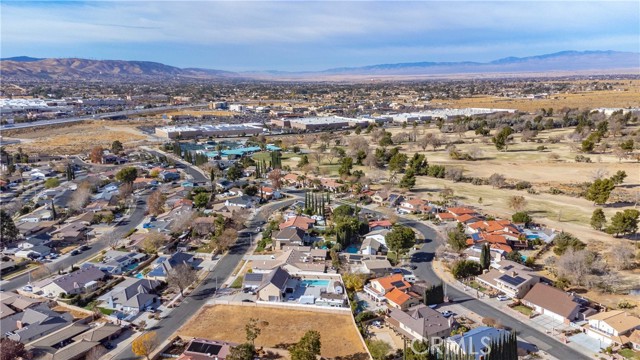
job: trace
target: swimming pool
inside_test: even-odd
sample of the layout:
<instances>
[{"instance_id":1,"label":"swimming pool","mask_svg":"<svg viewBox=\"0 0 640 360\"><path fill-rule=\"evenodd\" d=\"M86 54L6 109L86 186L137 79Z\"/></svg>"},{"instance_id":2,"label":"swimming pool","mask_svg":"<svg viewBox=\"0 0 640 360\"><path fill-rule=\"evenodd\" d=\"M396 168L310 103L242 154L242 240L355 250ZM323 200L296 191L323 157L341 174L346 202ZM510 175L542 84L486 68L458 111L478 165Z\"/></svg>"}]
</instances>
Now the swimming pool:
<instances>
[{"instance_id":1,"label":"swimming pool","mask_svg":"<svg viewBox=\"0 0 640 360\"><path fill-rule=\"evenodd\" d=\"M535 234L530 234L532 235L526 235L526 237L528 240L532 240L539 239L539 235Z\"/></svg>"},{"instance_id":2,"label":"swimming pool","mask_svg":"<svg viewBox=\"0 0 640 360\"><path fill-rule=\"evenodd\" d=\"M351 245L345 249L346 254L347 253L353 254L357 254L359 250L359 248L355 246Z\"/></svg>"},{"instance_id":3,"label":"swimming pool","mask_svg":"<svg viewBox=\"0 0 640 360\"><path fill-rule=\"evenodd\" d=\"M302 280L301 283L304 284L305 287L327 287L329 284L329 280Z\"/></svg>"}]
</instances>

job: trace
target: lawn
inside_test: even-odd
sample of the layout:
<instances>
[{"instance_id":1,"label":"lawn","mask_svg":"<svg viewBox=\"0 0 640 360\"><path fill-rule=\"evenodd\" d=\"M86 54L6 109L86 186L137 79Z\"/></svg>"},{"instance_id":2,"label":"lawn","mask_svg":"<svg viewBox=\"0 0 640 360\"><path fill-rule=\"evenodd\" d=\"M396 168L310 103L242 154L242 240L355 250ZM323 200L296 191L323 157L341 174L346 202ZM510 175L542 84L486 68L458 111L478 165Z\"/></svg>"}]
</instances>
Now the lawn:
<instances>
[{"instance_id":1,"label":"lawn","mask_svg":"<svg viewBox=\"0 0 640 360\"><path fill-rule=\"evenodd\" d=\"M366 353L357 330L352 322L351 314L321 313L320 312L262 307L221 305L205 307L178 331L179 335L187 338L196 337L211 339L223 339L227 341L242 343L246 341L245 326L252 317L268 323L256 340L256 346L276 347L297 342L308 330L320 331L322 347L321 352L322 357L345 357L350 355Z\"/></svg>"},{"instance_id":2,"label":"lawn","mask_svg":"<svg viewBox=\"0 0 640 360\"><path fill-rule=\"evenodd\" d=\"M487 290L486 288L481 285L477 282L475 281L471 281L469 284L470 287L479 291L484 292Z\"/></svg>"},{"instance_id":3,"label":"lawn","mask_svg":"<svg viewBox=\"0 0 640 360\"><path fill-rule=\"evenodd\" d=\"M243 276L238 276L233 282L230 286L232 288L238 289L242 287L243 280Z\"/></svg>"},{"instance_id":4,"label":"lawn","mask_svg":"<svg viewBox=\"0 0 640 360\"><path fill-rule=\"evenodd\" d=\"M631 349L623 349L619 351L618 350L618 354L622 356L626 359L633 360L640 360L640 352L635 351Z\"/></svg>"},{"instance_id":5,"label":"lawn","mask_svg":"<svg viewBox=\"0 0 640 360\"><path fill-rule=\"evenodd\" d=\"M533 312L534 311L530 308L526 306L522 305L516 305L518 306L514 306L513 309L521 313L526 316L531 316L531 315Z\"/></svg>"}]
</instances>

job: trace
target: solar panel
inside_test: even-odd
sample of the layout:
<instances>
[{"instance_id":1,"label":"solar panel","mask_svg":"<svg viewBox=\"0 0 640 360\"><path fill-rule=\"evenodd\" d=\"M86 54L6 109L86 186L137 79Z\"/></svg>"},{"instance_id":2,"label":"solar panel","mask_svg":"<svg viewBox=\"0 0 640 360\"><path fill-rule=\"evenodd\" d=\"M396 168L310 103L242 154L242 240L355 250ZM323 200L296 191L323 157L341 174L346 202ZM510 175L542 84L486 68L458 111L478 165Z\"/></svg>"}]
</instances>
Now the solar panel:
<instances>
[{"instance_id":1,"label":"solar panel","mask_svg":"<svg viewBox=\"0 0 640 360\"><path fill-rule=\"evenodd\" d=\"M514 286L517 286L521 284L527 280L519 276L513 277L506 275L502 275L502 276L498 278L498 279L507 283Z\"/></svg>"},{"instance_id":2,"label":"solar panel","mask_svg":"<svg viewBox=\"0 0 640 360\"><path fill-rule=\"evenodd\" d=\"M220 345L203 343L194 341L190 345L187 350L187 351L205 354L217 355L223 347Z\"/></svg>"},{"instance_id":3,"label":"solar panel","mask_svg":"<svg viewBox=\"0 0 640 360\"><path fill-rule=\"evenodd\" d=\"M403 281L395 281L390 284L397 288L404 287L405 285Z\"/></svg>"}]
</instances>

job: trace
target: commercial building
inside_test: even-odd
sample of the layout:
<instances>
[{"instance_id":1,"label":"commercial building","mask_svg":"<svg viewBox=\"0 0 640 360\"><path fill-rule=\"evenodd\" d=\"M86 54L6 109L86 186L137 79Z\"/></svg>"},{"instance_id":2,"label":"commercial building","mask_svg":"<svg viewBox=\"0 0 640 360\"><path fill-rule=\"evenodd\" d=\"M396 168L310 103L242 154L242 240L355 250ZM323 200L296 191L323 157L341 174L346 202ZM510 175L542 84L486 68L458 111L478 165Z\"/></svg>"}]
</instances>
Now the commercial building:
<instances>
[{"instance_id":1,"label":"commercial building","mask_svg":"<svg viewBox=\"0 0 640 360\"><path fill-rule=\"evenodd\" d=\"M232 136L258 135L264 131L262 124L254 123L247 123L245 124L219 124L215 125L209 124L203 125L181 126L169 126L156 128L156 135L164 138L173 139L180 138L182 139L204 137Z\"/></svg>"},{"instance_id":2,"label":"commercial building","mask_svg":"<svg viewBox=\"0 0 640 360\"><path fill-rule=\"evenodd\" d=\"M320 117L294 118L283 120L272 120L271 124L275 126L279 127L310 131L319 130L323 130L342 129L358 125L365 126L370 122L368 120L335 116L324 116Z\"/></svg>"}]
</instances>

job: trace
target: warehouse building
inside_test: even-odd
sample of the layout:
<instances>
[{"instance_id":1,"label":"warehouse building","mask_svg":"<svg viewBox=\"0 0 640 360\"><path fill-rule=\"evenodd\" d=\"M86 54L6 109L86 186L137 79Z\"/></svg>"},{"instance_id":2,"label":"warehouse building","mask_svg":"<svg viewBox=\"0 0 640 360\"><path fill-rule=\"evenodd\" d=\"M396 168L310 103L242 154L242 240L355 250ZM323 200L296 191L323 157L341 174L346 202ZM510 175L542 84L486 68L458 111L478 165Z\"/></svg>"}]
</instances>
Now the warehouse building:
<instances>
[{"instance_id":1,"label":"warehouse building","mask_svg":"<svg viewBox=\"0 0 640 360\"><path fill-rule=\"evenodd\" d=\"M169 126L156 128L155 135L170 139L174 139L178 138L183 139L203 137L234 136L238 136L257 135L263 133L264 130L262 124L254 123L248 123L244 124L219 124L215 125L209 124L203 125L181 126Z\"/></svg>"},{"instance_id":2,"label":"warehouse building","mask_svg":"<svg viewBox=\"0 0 640 360\"><path fill-rule=\"evenodd\" d=\"M310 131L319 130L328 130L341 129L351 127L358 125L367 125L369 122L363 119L359 119L335 116L327 116L323 117L318 117L296 118L277 120L272 120L272 125L285 128L289 127L294 129Z\"/></svg>"}]
</instances>

